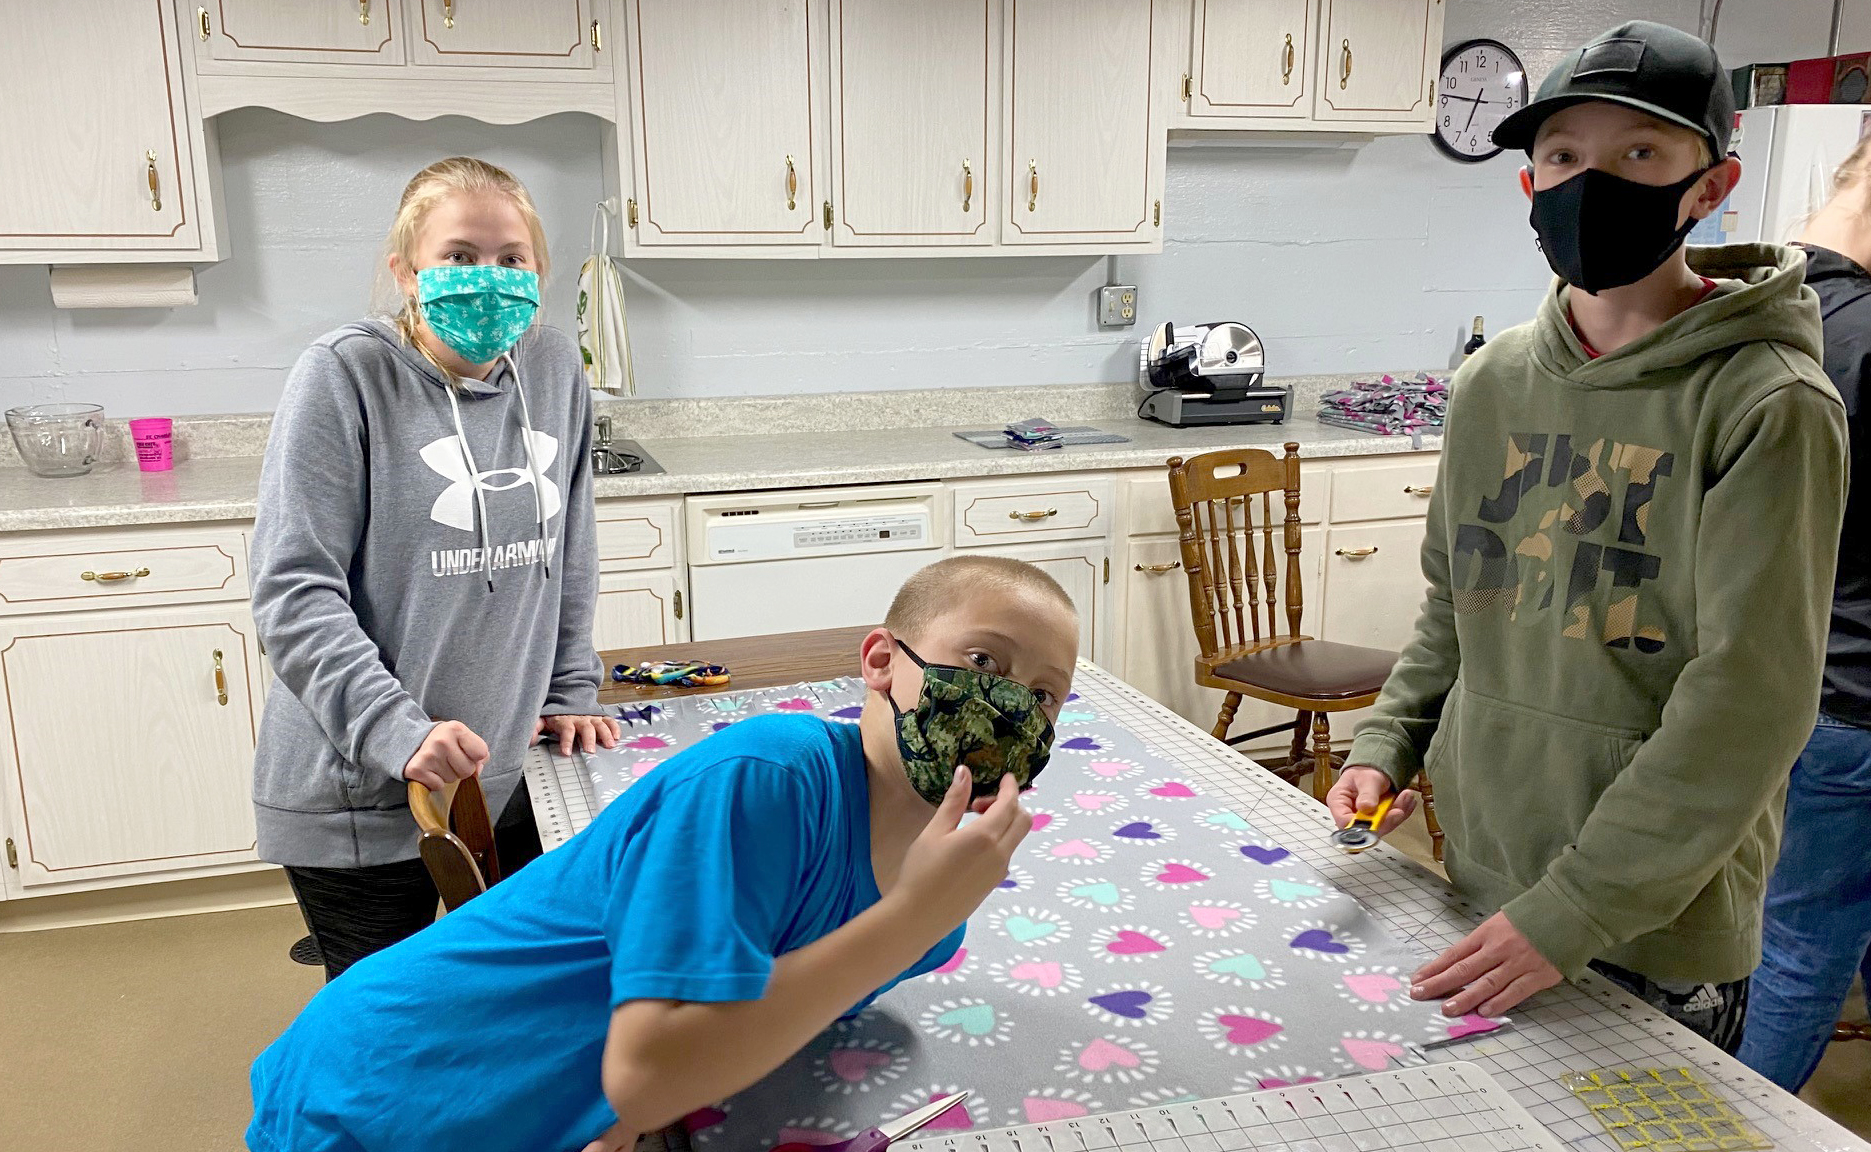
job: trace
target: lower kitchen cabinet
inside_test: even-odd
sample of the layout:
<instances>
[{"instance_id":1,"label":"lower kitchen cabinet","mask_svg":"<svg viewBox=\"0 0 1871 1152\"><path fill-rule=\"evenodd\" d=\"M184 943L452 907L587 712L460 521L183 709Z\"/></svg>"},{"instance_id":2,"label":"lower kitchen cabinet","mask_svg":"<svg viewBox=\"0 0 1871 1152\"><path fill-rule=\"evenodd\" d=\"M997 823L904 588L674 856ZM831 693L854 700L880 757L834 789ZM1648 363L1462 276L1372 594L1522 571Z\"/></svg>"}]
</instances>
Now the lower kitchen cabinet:
<instances>
[{"instance_id":1,"label":"lower kitchen cabinet","mask_svg":"<svg viewBox=\"0 0 1871 1152\"><path fill-rule=\"evenodd\" d=\"M1080 628L1079 657L1096 661L1104 659L1109 610L1108 586L1111 550L1108 539L1083 540L970 549L965 554L1005 556L1031 563L1053 577L1072 599L1078 611Z\"/></svg>"},{"instance_id":2,"label":"lower kitchen cabinet","mask_svg":"<svg viewBox=\"0 0 1871 1152\"><path fill-rule=\"evenodd\" d=\"M1194 664L1198 651L1191 615L1187 576L1182 567L1180 545L1175 536L1131 539L1122 575L1125 585L1123 629L1127 640L1122 671L1125 681L1207 731L1215 723L1224 693L1195 684ZM1302 532L1302 634L1318 635L1324 530L1306 527ZM1291 711L1244 697L1230 732L1237 734L1292 720ZM1277 733L1241 745L1253 749L1285 748L1291 736ZM1281 607L1281 632L1286 631Z\"/></svg>"},{"instance_id":3,"label":"lower kitchen cabinet","mask_svg":"<svg viewBox=\"0 0 1871 1152\"><path fill-rule=\"evenodd\" d=\"M593 628L593 642L598 651L679 642L689 638L683 593L676 585L674 571L661 570L600 574Z\"/></svg>"},{"instance_id":4,"label":"lower kitchen cabinet","mask_svg":"<svg viewBox=\"0 0 1871 1152\"><path fill-rule=\"evenodd\" d=\"M1425 530L1424 519L1415 519L1331 528L1326 540L1325 612L1322 624L1324 637L1339 642L1398 652L1411 638L1427 587L1421 578L1420 551Z\"/></svg>"},{"instance_id":5,"label":"lower kitchen cabinet","mask_svg":"<svg viewBox=\"0 0 1871 1152\"><path fill-rule=\"evenodd\" d=\"M191 607L90 612L0 623L0 681L5 704L0 713L0 751L9 829L10 886L19 891L78 881L161 879L163 873L254 861L255 831L250 782L260 700L255 629L244 602Z\"/></svg>"}]
</instances>

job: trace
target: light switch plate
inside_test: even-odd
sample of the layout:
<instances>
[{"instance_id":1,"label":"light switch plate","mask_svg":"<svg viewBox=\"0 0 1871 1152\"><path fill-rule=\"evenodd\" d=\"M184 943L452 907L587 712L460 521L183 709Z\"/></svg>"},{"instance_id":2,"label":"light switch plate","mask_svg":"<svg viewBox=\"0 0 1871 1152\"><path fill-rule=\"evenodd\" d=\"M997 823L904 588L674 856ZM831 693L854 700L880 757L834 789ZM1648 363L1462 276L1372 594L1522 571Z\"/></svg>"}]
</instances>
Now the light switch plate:
<instances>
[{"instance_id":1,"label":"light switch plate","mask_svg":"<svg viewBox=\"0 0 1871 1152\"><path fill-rule=\"evenodd\" d=\"M1101 327L1122 327L1135 325L1137 313L1137 288L1133 285L1107 285L1098 290L1098 307L1099 323Z\"/></svg>"}]
</instances>

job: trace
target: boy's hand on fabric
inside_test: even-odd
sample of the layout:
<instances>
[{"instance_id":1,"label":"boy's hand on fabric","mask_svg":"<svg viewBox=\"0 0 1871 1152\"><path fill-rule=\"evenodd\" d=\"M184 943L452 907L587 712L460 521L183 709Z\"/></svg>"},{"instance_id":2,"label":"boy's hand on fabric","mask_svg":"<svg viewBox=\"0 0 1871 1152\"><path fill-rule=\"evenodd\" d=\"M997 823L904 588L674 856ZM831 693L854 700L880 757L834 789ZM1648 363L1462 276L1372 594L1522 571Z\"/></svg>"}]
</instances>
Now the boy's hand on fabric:
<instances>
[{"instance_id":1,"label":"boy's hand on fabric","mask_svg":"<svg viewBox=\"0 0 1871 1152\"><path fill-rule=\"evenodd\" d=\"M558 742L560 755L570 757L575 745L586 754L594 753L600 746L606 749L615 748L621 737L621 727L616 719L608 716L570 715L542 716L536 723L534 737L536 743L542 733L550 732L552 738Z\"/></svg>"},{"instance_id":2,"label":"boy's hand on fabric","mask_svg":"<svg viewBox=\"0 0 1871 1152\"><path fill-rule=\"evenodd\" d=\"M1348 765L1342 771L1325 798L1337 829L1348 826L1356 814L1374 812L1393 787L1389 778L1381 769ZM1380 837L1388 834L1403 823L1417 809L1421 794L1413 789L1407 789L1398 795L1376 831Z\"/></svg>"},{"instance_id":3,"label":"boy's hand on fabric","mask_svg":"<svg viewBox=\"0 0 1871 1152\"><path fill-rule=\"evenodd\" d=\"M1018 785L1011 773L1001 778L999 791L987 809L965 827L958 826L971 807L972 778L966 767L958 767L950 788L925 830L909 848L892 894L909 914L945 934L967 919L1007 876L1010 857L1032 826L1032 817L1020 806Z\"/></svg>"},{"instance_id":4,"label":"boy's hand on fabric","mask_svg":"<svg viewBox=\"0 0 1871 1152\"><path fill-rule=\"evenodd\" d=\"M489 758L489 750L484 740L464 724L454 721L443 721L435 724L416 752L405 765L403 775L406 780L420 784L433 791L440 791L450 784L479 773Z\"/></svg>"},{"instance_id":5,"label":"boy's hand on fabric","mask_svg":"<svg viewBox=\"0 0 1871 1152\"><path fill-rule=\"evenodd\" d=\"M1441 1006L1445 1016L1457 1018L1473 1013L1491 1017L1502 1015L1536 992L1561 983L1563 975L1539 953L1502 913L1496 913L1412 977L1411 996L1420 1001L1456 993Z\"/></svg>"}]
</instances>

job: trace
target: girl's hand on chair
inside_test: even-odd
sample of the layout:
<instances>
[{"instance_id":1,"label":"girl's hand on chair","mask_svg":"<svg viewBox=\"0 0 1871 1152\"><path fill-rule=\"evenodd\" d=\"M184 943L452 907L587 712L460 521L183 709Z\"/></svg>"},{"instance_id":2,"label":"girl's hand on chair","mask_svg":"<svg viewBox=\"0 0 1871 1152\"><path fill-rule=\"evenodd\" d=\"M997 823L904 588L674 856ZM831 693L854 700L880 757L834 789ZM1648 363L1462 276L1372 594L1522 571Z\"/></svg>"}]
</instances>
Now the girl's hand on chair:
<instances>
[{"instance_id":1,"label":"girl's hand on chair","mask_svg":"<svg viewBox=\"0 0 1871 1152\"><path fill-rule=\"evenodd\" d=\"M1326 802L1337 828L1347 827L1357 813L1373 813L1393 788L1389 777L1379 769L1361 766L1346 766L1326 796ZM1416 809L1420 801L1420 793L1410 788L1400 793L1376 830L1380 837L1388 834L1403 823Z\"/></svg>"},{"instance_id":2,"label":"girl's hand on chair","mask_svg":"<svg viewBox=\"0 0 1871 1152\"><path fill-rule=\"evenodd\" d=\"M621 735L621 728L617 720L608 716L551 715L540 718L535 727L535 741L543 733L550 733L552 738L557 741L560 755L570 757L575 745L587 754L595 752L599 746L608 749L616 747Z\"/></svg>"},{"instance_id":3,"label":"girl's hand on chair","mask_svg":"<svg viewBox=\"0 0 1871 1152\"><path fill-rule=\"evenodd\" d=\"M454 721L441 721L434 725L416 752L404 766L403 778L435 791L441 791L449 784L479 773L489 758L489 750L484 740L464 724Z\"/></svg>"}]
</instances>

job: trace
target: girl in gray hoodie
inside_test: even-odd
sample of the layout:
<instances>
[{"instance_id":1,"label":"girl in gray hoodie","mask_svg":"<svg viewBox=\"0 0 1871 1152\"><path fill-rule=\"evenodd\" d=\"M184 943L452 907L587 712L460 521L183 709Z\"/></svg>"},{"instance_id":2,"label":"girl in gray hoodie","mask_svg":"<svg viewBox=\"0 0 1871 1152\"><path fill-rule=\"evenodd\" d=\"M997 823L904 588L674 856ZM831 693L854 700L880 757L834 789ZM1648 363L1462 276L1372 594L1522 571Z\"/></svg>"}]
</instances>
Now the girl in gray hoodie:
<instances>
[{"instance_id":1,"label":"girl in gray hoodie","mask_svg":"<svg viewBox=\"0 0 1871 1152\"><path fill-rule=\"evenodd\" d=\"M425 167L403 192L388 244L387 268L403 304L393 319L351 323L317 340L295 364L276 414L264 464L252 552L253 610L274 674L256 751L254 791L261 857L284 866L331 979L355 961L417 931L433 919L438 896L417 853L417 828L405 800L410 781L435 789L477 774L497 820L497 848L508 868L539 850L520 770L524 749L545 731L565 749L615 745L619 729L598 706L599 664L590 638L597 582L589 450L591 407L578 350L565 334L533 323L549 258L540 222L527 192L510 173L480 160L454 157Z\"/></svg>"}]
</instances>

